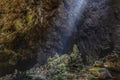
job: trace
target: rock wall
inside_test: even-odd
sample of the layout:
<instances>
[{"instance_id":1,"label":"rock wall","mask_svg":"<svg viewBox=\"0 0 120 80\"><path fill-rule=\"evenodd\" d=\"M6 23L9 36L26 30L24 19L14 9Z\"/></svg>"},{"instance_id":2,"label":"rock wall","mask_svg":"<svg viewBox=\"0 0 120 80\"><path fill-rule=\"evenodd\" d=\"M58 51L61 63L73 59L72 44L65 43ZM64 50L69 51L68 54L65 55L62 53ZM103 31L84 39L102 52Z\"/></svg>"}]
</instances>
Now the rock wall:
<instances>
[{"instance_id":1,"label":"rock wall","mask_svg":"<svg viewBox=\"0 0 120 80\"><path fill-rule=\"evenodd\" d=\"M51 56L55 53L57 52L62 54L65 53L69 53L73 45L73 43L75 43L77 44L82 55L86 63L86 58L90 57L90 56L94 56L94 60L95 59L98 57L103 57L108 54L112 53L113 50L114 52L115 46L114 47L116 41L112 38L116 36L113 36L114 33L113 28L115 24L116 20L115 18L114 11L113 7L112 0L100 0L102 1L96 0L91 0L93 1L85 0L88 1L86 5L84 10L83 15L80 16L76 18L76 21L74 24L74 30L73 30L71 34L71 28L73 25L71 25L74 21L75 19L71 20L69 19L73 17L75 17L76 12L75 14L74 10L77 5L76 4L77 1L69 0L62 0L59 4L59 6L55 7L52 11L48 11L52 14L54 13L54 14L51 18L50 16L50 20L46 18L47 21L52 23L50 25L53 27L49 27L46 34L48 34L45 39L45 42L42 42L44 46L44 47L41 48L39 53L41 57L44 54L45 57ZM42 58L38 56L38 62L42 61L40 60L44 61L44 56L42 60ZM48 15L50 14L47 11ZM53 4L53 2L51 1L52 3L50 4ZM116 35L117 39L118 37ZM116 29L118 30L117 27ZM116 34L118 34L117 32ZM118 41L119 43L119 40ZM87 54L87 57L86 56Z\"/></svg>"},{"instance_id":2,"label":"rock wall","mask_svg":"<svg viewBox=\"0 0 120 80\"><path fill-rule=\"evenodd\" d=\"M17 1L19 0L0 0L0 75L5 75L3 74L9 73L14 71L14 69L19 68L25 69L29 66L33 65L35 60L36 54L35 54L37 46L36 44L39 37L35 34L38 33L38 29L37 24L38 26L38 19L35 10L34 11L32 7L31 9L32 4L33 4L36 2L31 0L30 1L26 3L26 1L21 0Z\"/></svg>"},{"instance_id":3,"label":"rock wall","mask_svg":"<svg viewBox=\"0 0 120 80\"><path fill-rule=\"evenodd\" d=\"M102 57L106 55L111 53L113 49L112 32L112 28L114 21L114 15L112 11L111 2L110 0L100 0L102 1L95 0L91 0L93 1L89 1L87 5L83 16L83 20L81 21L79 26L78 27L78 37L77 41L80 51L83 55L84 58L88 58L88 57L92 56L91 60L92 59L94 55L94 59L98 57Z\"/></svg>"},{"instance_id":4,"label":"rock wall","mask_svg":"<svg viewBox=\"0 0 120 80\"><path fill-rule=\"evenodd\" d=\"M115 23L113 26L113 36L114 48L114 52L119 53L120 55L120 22L119 24L120 18L120 1L119 0L115 0L114 2L113 0L113 6L112 6L114 11Z\"/></svg>"},{"instance_id":5,"label":"rock wall","mask_svg":"<svg viewBox=\"0 0 120 80\"><path fill-rule=\"evenodd\" d=\"M6 72L8 73L12 71L16 68L20 70L24 70L28 69L34 65L39 66L45 63L48 57L53 56L56 52L60 54L69 53L71 52L74 43L76 43L77 44L79 49L82 54L82 57L86 62L87 58L96 59L98 57L102 57L114 51L118 53L119 53L120 48L119 37L119 30L120 32L119 25L120 16L119 13L119 6L118 2L110 2L114 0L86 0L86 3L82 7L84 6L84 10L79 12L78 9L77 14L78 12L82 15L76 16L75 11L74 9L78 7L77 2L79 0L23 0L18 0L20 1L15 0L11 0L7 1L8 0L2 0L0 4L0 54L1 52L0 59L0 71L0 75L8 69L11 70Z\"/></svg>"}]
</instances>

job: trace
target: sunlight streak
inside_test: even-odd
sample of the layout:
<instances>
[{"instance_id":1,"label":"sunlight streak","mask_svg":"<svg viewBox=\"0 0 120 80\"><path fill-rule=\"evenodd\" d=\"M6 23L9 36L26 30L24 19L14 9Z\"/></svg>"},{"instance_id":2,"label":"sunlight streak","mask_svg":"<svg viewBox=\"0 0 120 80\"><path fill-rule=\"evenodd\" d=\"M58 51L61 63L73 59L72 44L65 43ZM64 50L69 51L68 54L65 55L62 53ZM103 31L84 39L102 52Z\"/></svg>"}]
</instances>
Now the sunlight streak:
<instances>
[{"instance_id":1,"label":"sunlight streak","mask_svg":"<svg viewBox=\"0 0 120 80\"><path fill-rule=\"evenodd\" d=\"M79 18L80 21L81 17L82 13L83 14L84 9L87 2L86 0L75 0L73 5L72 6L71 4L72 8L70 8L70 13L73 13L69 15L69 20L68 21L70 24L70 26L68 27L70 31L70 35L72 35L72 34L76 29L76 23Z\"/></svg>"},{"instance_id":2,"label":"sunlight streak","mask_svg":"<svg viewBox=\"0 0 120 80\"><path fill-rule=\"evenodd\" d=\"M87 3L87 0L73 0L69 7L68 14L68 18L65 23L64 25L66 26L65 29L66 27L65 33L62 34L64 34L63 39L62 43L63 41L63 50L59 52L64 53L64 50L66 53L66 46L70 46L73 45L72 42L73 39L71 39L71 35L72 37L73 35L77 30L77 25L75 24L79 24L79 20L80 20L83 18L81 17L84 11L85 7Z\"/></svg>"}]
</instances>

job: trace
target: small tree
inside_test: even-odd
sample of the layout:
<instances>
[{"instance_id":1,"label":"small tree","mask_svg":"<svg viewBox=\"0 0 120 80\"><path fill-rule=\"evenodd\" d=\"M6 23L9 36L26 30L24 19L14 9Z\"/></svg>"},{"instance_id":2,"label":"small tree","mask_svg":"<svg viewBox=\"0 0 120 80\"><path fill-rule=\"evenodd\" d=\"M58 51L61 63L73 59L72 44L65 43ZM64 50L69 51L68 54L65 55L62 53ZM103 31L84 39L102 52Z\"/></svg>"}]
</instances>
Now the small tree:
<instances>
[{"instance_id":1,"label":"small tree","mask_svg":"<svg viewBox=\"0 0 120 80\"><path fill-rule=\"evenodd\" d=\"M69 64L70 68L73 68L71 69L69 70L74 70L74 72L79 72L83 66L82 61L81 55L78 48L76 44L73 46L73 51L70 56L71 58L71 60Z\"/></svg>"}]
</instances>

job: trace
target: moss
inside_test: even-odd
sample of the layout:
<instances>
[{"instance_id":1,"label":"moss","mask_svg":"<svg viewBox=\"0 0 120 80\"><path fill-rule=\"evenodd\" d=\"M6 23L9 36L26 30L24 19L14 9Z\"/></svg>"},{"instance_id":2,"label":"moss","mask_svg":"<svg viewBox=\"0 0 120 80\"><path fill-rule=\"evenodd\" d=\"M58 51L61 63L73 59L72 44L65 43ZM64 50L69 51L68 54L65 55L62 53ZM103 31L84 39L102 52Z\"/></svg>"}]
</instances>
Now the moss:
<instances>
[{"instance_id":1,"label":"moss","mask_svg":"<svg viewBox=\"0 0 120 80\"><path fill-rule=\"evenodd\" d=\"M50 59L48 63L48 64L45 65L40 67L41 68L37 67L38 68L34 67L30 69L31 70L26 71L26 76L30 76L32 78L29 80L99 80L99 77L100 79L101 80L101 76L100 76L101 72L102 69L103 73L108 69L104 68L98 67L89 66L84 68L83 70L87 68L87 70L83 71L82 72L82 68L79 72L77 68L81 66L79 64L78 67L76 65L79 63L75 63L79 61L80 57L76 57L76 60L69 60L68 59L71 59L70 56L71 58L71 55L67 55L65 54L61 56L60 56L57 54L55 54L54 57L50 58L48 59ZM77 47L74 47L73 52L75 55L80 51L76 51ZM71 67L76 67L74 68L70 68L71 66L72 63L74 63L77 64ZM74 72L72 72L68 69L70 69L74 70ZM64 59L65 61L67 57L67 61L68 60L68 62L64 62ZM51 66L50 67L50 63L55 63ZM70 63L69 65L69 61L74 61ZM99 63L102 63L100 62L96 61ZM74 55L72 53L73 57ZM103 79L106 80L106 79L107 78ZM20 76L22 75L21 73ZM16 74L15 76L17 77Z\"/></svg>"},{"instance_id":2,"label":"moss","mask_svg":"<svg viewBox=\"0 0 120 80\"><path fill-rule=\"evenodd\" d=\"M99 71L101 69L98 67L94 67L89 70L91 71Z\"/></svg>"},{"instance_id":3,"label":"moss","mask_svg":"<svg viewBox=\"0 0 120 80\"><path fill-rule=\"evenodd\" d=\"M26 18L27 22L27 26L31 26L33 24L34 20L33 17L34 19L35 13L31 11L29 12L28 13Z\"/></svg>"},{"instance_id":4,"label":"moss","mask_svg":"<svg viewBox=\"0 0 120 80\"><path fill-rule=\"evenodd\" d=\"M31 3L29 6L26 2L26 0L0 0L0 45L5 44L4 48L1 50L0 51L0 55L1 53L0 58L1 56L3 60L0 59L0 63L5 64L6 64L7 61L7 63L6 68L10 66L9 65L13 66L17 66L16 65L19 59L17 58L19 57L23 59L24 58L26 59L27 58L31 58L32 53L31 48L31 46L28 46L28 43L24 43L27 41L28 42L32 40L34 35L30 35L32 36L28 39L24 39L24 37L28 37L27 33L31 34L34 29L35 31L35 26L37 22L36 23L37 17L35 20L36 12L30 7ZM34 2L33 0L29 0L29 2ZM0 73L2 73L2 70L0 70ZM1 68L3 66L1 65L0 65ZM31 32L31 28L33 29ZM28 53L29 53L29 57L28 57ZM25 48L22 47L25 46ZM6 51L3 50L7 49L6 50ZM8 72L9 74L9 71Z\"/></svg>"},{"instance_id":5,"label":"moss","mask_svg":"<svg viewBox=\"0 0 120 80\"><path fill-rule=\"evenodd\" d=\"M23 28L22 23L20 19L17 19L14 24L14 26L17 31L22 30L22 26Z\"/></svg>"},{"instance_id":6,"label":"moss","mask_svg":"<svg viewBox=\"0 0 120 80\"><path fill-rule=\"evenodd\" d=\"M52 79L49 80L68 80L66 79L62 76L56 76L58 77L55 77Z\"/></svg>"},{"instance_id":7,"label":"moss","mask_svg":"<svg viewBox=\"0 0 120 80\"><path fill-rule=\"evenodd\" d=\"M95 76L93 75L89 75L89 80L95 80Z\"/></svg>"},{"instance_id":8,"label":"moss","mask_svg":"<svg viewBox=\"0 0 120 80\"><path fill-rule=\"evenodd\" d=\"M0 5L1 9L1 13L0 15L1 17L0 21L0 25L1 24L3 25L2 29L3 28L1 31L7 30L9 27L15 27L16 29L16 31L21 30L21 31L23 30L27 30L26 27L29 28L31 25L33 28L34 23L33 25L34 19L33 19L35 15L34 9L33 11L29 6L28 7L24 0L8 0L10 1L6 0L2 0L4 1L1 1ZM3 5L4 3L4 7Z\"/></svg>"}]
</instances>

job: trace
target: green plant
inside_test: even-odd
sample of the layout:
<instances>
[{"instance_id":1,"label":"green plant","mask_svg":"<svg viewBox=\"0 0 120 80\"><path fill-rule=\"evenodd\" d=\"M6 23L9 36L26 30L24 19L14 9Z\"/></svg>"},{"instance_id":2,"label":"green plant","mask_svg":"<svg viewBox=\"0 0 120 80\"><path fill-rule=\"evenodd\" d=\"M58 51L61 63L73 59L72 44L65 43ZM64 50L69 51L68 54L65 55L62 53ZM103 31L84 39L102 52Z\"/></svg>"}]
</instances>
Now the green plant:
<instances>
[{"instance_id":1,"label":"green plant","mask_svg":"<svg viewBox=\"0 0 120 80\"><path fill-rule=\"evenodd\" d=\"M51 79L52 80L65 80L67 79L63 76L58 76Z\"/></svg>"},{"instance_id":2,"label":"green plant","mask_svg":"<svg viewBox=\"0 0 120 80\"><path fill-rule=\"evenodd\" d=\"M33 80L44 80L38 77Z\"/></svg>"}]
</instances>

